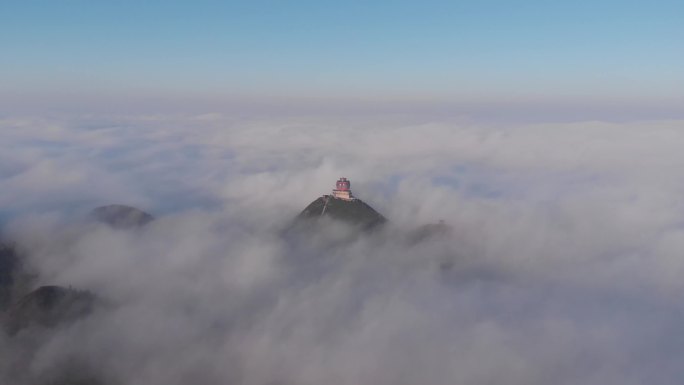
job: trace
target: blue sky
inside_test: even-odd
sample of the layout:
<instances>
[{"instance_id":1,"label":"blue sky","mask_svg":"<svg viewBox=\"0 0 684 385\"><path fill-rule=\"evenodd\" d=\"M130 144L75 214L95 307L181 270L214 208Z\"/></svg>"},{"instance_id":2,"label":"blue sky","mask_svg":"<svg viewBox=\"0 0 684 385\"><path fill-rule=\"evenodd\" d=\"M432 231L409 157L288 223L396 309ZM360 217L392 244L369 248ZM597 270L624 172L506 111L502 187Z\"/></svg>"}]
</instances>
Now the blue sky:
<instances>
[{"instance_id":1,"label":"blue sky","mask_svg":"<svg viewBox=\"0 0 684 385\"><path fill-rule=\"evenodd\" d=\"M586 1L374 1L122 1L3 1L0 6L0 44L3 58L0 62L0 94L6 98L16 95L107 95L192 96L352 98L425 100L514 101L536 100L637 102L675 104L684 98L684 1L651 2L606 0Z\"/></svg>"}]
</instances>

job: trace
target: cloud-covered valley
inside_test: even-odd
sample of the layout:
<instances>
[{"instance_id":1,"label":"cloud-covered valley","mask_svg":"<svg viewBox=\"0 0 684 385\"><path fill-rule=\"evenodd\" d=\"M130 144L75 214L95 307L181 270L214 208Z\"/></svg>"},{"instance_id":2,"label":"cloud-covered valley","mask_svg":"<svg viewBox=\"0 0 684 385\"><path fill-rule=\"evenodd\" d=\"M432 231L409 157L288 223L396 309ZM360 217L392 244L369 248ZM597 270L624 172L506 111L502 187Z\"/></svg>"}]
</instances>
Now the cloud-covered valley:
<instances>
[{"instance_id":1,"label":"cloud-covered valley","mask_svg":"<svg viewBox=\"0 0 684 385\"><path fill-rule=\"evenodd\" d=\"M684 302L684 153L684 121L543 123L510 125L388 116L252 118L217 114L178 116L6 117L0 121L0 235L18 245L39 285L67 285L97 293L109 304L86 318L51 331L24 332L12 337L0 334L0 383L34 384L73 364L110 384L343 384L678 384L684 373ZM381 232L340 240L336 226L293 238L282 231L308 203L330 190L339 176L350 177L355 194L390 219ZM111 203L129 204L154 214L156 220L138 230L121 230L81 221L93 207ZM405 240L415 227L443 220L454 230L450 235L415 243Z\"/></svg>"}]
</instances>

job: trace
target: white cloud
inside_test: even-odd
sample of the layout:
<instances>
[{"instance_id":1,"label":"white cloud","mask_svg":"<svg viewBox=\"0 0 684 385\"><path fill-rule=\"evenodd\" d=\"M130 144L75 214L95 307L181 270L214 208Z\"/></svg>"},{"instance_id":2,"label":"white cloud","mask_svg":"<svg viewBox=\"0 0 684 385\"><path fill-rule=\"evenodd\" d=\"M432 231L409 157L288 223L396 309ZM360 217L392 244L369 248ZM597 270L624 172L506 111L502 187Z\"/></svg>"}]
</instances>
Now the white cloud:
<instances>
[{"instance_id":1,"label":"white cloud","mask_svg":"<svg viewBox=\"0 0 684 385\"><path fill-rule=\"evenodd\" d=\"M117 303L118 307L57 333L39 347L32 371L41 372L64 356L89 357L125 384L227 383L252 384L492 384L580 384L678 383L684 356L678 336L684 332L680 294L684 286L684 266L679 255L684 241L682 181L684 133L681 121L610 123L593 122L502 127L378 119L299 118L244 120L217 115L40 120L3 120L0 124L3 147L0 186L0 203L12 215L5 229L29 249L44 282L92 289ZM338 176L350 177L355 194L390 218L392 226L379 238L363 238L341 246L318 239L284 239L277 231L307 204L330 189ZM76 224L69 215L109 202L130 203L161 217L137 233ZM405 231L441 218L454 227L453 237L416 245L404 242ZM15 343L0 339L5 348Z\"/></svg>"}]
</instances>

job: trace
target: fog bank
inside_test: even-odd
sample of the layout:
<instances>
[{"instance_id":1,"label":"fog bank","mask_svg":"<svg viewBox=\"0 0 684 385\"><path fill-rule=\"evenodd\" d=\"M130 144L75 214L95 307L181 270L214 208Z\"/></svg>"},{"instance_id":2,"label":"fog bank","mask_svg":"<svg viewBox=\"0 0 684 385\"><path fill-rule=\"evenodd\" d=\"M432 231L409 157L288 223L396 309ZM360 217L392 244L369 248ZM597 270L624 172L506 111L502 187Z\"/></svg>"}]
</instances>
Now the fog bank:
<instances>
[{"instance_id":1,"label":"fog bank","mask_svg":"<svg viewBox=\"0 0 684 385\"><path fill-rule=\"evenodd\" d=\"M113 384L443 384L677 384L684 374L683 260L684 234L683 121L545 123L513 125L464 123L393 116L349 118L297 117L258 119L213 114L193 115L39 118L7 118L0 121L0 215L3 236L20 244L41 284L56 284L92 290L111 305L85 319L52 332L23 333L13 338L0 336L0 382L32 383L70 362L91 368ZM311 201L329 191L339 176L351 178L353 192L391 221L382 232L339 243L337 225L301 236L285 237L281 230ZM137 230L120 230L79 221L92 207L111 203L127 203L154 214L158 219ZM416 243L406 242L408 233L419 226L443 220L453 227L453 234Z\"/></svg>"}]
</instances>

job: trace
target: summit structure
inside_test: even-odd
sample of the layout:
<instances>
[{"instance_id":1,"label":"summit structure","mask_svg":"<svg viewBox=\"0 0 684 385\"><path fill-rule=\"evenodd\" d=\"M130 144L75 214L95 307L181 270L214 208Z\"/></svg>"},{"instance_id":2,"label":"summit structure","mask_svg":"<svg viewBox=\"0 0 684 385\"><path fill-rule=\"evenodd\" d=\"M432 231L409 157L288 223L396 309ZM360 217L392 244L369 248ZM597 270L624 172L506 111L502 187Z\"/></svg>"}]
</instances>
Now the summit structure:
<instances>
[{"instance_id":1,"label":"summit structure","mask_svg":"<svg viewBox=\"0 0 684 385\"><path fill-rule=\"evenodd\" d=\"M349 180L345 177L341 177L336 183L336 188L332 192L332 197L345 200L350 201L355 199L352 194L351 189L351 184Z\"/></svg>"},{"instance_id":2,"label":"summit structure","mask_svg":"<svg viewBox=\"0 0 684 385\"><path fill-rule=\"evenodd\" d=\"M346 178L342 177L336 183L331 195L324 195L320 197L307 206L297 217L297 223L307 222L312 220L315 221L322 217L326 217L330 219L342 221L352 225L358 226L363 229L369 229L381 225L387 221L384 217L370 206L352 194L350 181Z\"/></svg>"}]
</instances>

